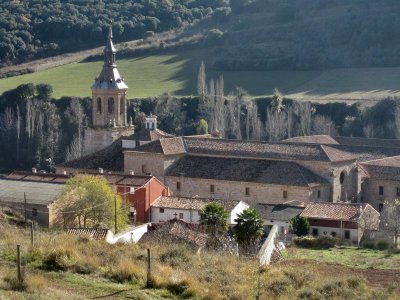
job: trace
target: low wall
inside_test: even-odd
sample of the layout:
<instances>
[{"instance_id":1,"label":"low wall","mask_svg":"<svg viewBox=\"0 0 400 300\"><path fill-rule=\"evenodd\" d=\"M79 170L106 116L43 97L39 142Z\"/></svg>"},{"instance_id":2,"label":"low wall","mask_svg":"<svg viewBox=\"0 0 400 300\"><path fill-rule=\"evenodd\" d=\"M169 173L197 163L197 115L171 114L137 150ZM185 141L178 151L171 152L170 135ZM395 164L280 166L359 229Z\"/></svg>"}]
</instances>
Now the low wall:
<instances>
[{"instance_id":1,"label":"low wall","mask_svg":"<svg viewBox=\"0 0 400 300\"><path fill-rule=\"evenodd\" d=\"M130 242L137 243L143 235L147 232L148 224L144 224L139 226L131 228L132 229L117 234L113 236L112 240L109 243L114 244L118 242Z\"/></svg>"},{"instance_id":2,"label":"low wall","mask_svg":"<svg viewBox=\"0 0 400 300\"><path fill-rule=\"evenodd\" d=\"M257 257L259 261L260 266L270 264L272 255L275 250L277 243L279 240L278 231L278 227L277 225L273 225L268 236L258 253Z\"/></svg>"}]
</instances>

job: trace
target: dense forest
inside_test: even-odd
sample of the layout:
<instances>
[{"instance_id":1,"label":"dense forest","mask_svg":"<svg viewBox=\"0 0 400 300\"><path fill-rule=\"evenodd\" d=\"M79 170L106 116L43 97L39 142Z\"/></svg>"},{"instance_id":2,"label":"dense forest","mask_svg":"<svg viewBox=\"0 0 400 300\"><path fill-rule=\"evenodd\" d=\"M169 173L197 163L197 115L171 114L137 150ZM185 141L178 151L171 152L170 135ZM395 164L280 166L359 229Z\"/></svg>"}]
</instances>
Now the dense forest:
<instances>
[{"instance_id":1,"label":"dense forest","mask_svg":"<svg viewBox=\"0 0 400 300\"><path fill-rule=\"evenodd\" d=\"M100 46L100 42L104 40L109 24L113 20L114 37L117 42L137 39L155 32L160 32L184 26L210 15L216 10L223 8L229 1L217 0L199 0L195 1L183 0L85 0L13 0L13 1L0 1L0 64L19 62L38 57L45 57L69 51L73 52L81 49Z\"/></svg>"},{"instance_id":2,"label":"dense forest","mask_svg":"<svg viewBox=\"0 0 400 300\"><path fill-rule=\"evenodd\" d=\"M109 23L113 20L114 36L117 43L150 36L154 33L182 27L188 28L184 34L195 36L212 34L213 38L205 43L198 43L196 47L214 48L213 65L217 70L299 70L322 69L340 67L353 67L400 66L400 2L396 0L371 1L367 0L204 0L134 0L75 0L71 1L53 0L16 0L0 2L0 64L15 63L39 57L45 57L65 52L71 52L86 48L101 46Z\"/></svg>"},{"instance_id":3,"label":"dense forest","mask_svg":"<svg viewBox=\"0 0 400 300\"><path fill-rule=\"evenodd\" d=\"M287 99L276 89L272 97L251 99L243 88L237 88L225 96L223 78L206 81L205 73L199 71L199 96L191 98L177 98L167 93L148 99L133 99L128 102L128 118L134 121L135 130L140 130L144 125L144 116L153 113L157 114L160 129L173 134L182 135L203 134L209 132L218 132L222 138L250 140L277 141L300 135L323 134L367 137L374 138L400 138L400 105L394 99L385 99L370 107L340 103L317 104L303 101L299 102ZM55 164L82 156L85 125L90 127L91 101L88 97L83 99L66 97L56 100L51 97L52 87L45 84L25 84L0 95L0 172L10 171L15 169L28 170L33 167L49 171Z\"/></svg>"}]
</instances>

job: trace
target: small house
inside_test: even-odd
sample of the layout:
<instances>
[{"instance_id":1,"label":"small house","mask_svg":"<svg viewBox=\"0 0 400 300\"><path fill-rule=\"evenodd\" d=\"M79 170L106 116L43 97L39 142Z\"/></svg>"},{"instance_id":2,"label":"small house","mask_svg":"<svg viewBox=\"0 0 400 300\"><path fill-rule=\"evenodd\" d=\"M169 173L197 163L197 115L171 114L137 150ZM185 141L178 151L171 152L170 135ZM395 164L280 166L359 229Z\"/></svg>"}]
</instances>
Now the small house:
<instances>
[{"instance_id":1,"label":"small house","mask_svg":"<svg viewBox=\"0 0 400 300\"><path fill-rule=\"evenodd\" d=\"M354 204L346 203L309 203L300 215L300 216L305 217L309 220L310 226L310 233L314 236L331 236L354 242L358 242L363 238L365 231L379 230L379 220L380 214L371 205L358 203Z\"/></svg>"},{"instance_id":2,"label":"small house","mask_svg":"<svg viewBox=\"0 0 400 300\"><path fill-rule=\"evenodd\" d=\"M151 210L151 221L154 223L159 223L168 221L174 219L179 219L191 224L199 224L200 220L200 211L204 209L207 204L214 202L224 207L229 214L227 220L228 225L233 225L237 217L244 209L249 208L248 204L239 200L218 200L207 198L189 198L185 197L163 196L153 203Z\"/></svg>"}]
</instances>

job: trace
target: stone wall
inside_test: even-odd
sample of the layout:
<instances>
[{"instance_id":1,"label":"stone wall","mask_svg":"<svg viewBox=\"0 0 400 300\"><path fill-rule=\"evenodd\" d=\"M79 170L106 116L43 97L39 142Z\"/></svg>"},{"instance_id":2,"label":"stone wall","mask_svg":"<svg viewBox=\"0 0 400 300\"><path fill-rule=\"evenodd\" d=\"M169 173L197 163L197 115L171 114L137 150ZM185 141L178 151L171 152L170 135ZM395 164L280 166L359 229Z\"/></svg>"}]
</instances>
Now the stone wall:
<instances>
[{"instance_id":1,"label":"stone wall","mask_svg":"<svg viewBox=\"0 0 400 300\"><path fill-rule=\"evenodd\" d=\"M382 180L376 179L368 178L364 181L363 185L362 194L363 198L363 202L368 203L372 206L379 211L379 205L384 203L385 200L392 201L397 198L400 198L400 195L397 194L397 188L400 188L400 182L393 180ZM383 187L383 195L379 195L379 186Z\"/></svg>"},{"instance_id":2,"label":"stone wall","mask_svg":"<svg viewBox=\"0 0 400 300\"><path fill-rule=\"evenodd\" d=\"M174 195L185 197L189 197L198 196L204 198L209 198L233 200L241 200L251 205L258 203L278 204L294 200L301 201L307 203L311 201L317 201L318 190L321 190L319 201L329 201L330 190L330 186L326 185L312 188L306 187L300 187L246 182L215 180L181 177L165 176L165 183L170 189ZM210 185L214 185L214 192L211 192ZM177 182L180 182L180 190L177 189ZM284 198L284 191L287 191L287 198ZM246 195L246 188L248 188L249 195Z\"/></svg>"},{"instance_id":3,"label":"stone wall","mask_svg":"<svg viewBox=\"0 0 400 300\"><path fill-rule=\"evenodd\" d=\"M105 148L110 145L116 140L122 136L128 136L133 133L133 129L128 127L120 128L92 128L86 127L84 135L84 155L90 154Z\"/></svg>"},{"instance_id":4,"label":"stone wall","mask_svg":"<svg viewBox=\"0 0 400 300\"><path fill-rule=\"evenodd\" d=\"M138 152L124 151L124 171L127 172L134 171L134 175L144 175L149 173L156 177L163 182L164 174L164 155L155 153L142 153Z\"/></svg>"}]
</instances>

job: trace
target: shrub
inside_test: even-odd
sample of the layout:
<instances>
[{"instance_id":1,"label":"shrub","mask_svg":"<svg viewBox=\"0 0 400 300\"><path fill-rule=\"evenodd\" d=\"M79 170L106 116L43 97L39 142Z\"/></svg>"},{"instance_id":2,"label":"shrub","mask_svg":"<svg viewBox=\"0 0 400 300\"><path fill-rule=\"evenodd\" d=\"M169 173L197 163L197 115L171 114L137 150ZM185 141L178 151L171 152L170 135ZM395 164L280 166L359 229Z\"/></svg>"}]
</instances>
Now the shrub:
<instances>
[{"instance_id":1,"label":"shrub","mask_svg":"<svg viewBox=\"0 0 400 300\"><path fill-rule=\"evenodd\" d=\"M57 249L47 254L43 260L42 267L44 269L50 271L66 271L73 266L76 265L77 259L77 257L73 251L69 249Z\"/></svg>"},{"instance_id":2,"label":"shrub","mask_svg":"<svg viewBox=\"0 0 400 300\"><path fill-rule=\"evenodd\" d=\"M285 271L284 273L287 278L291 281L294 287L296 287L296 289L298 289L304 286L309 282L313 280L313 278L312 274L308 271L301 271L292 270L288 271Z\"/></svg>"},{"instance_id":3,"label":"shrub","mask_svg":"<svg viewBox=\"0 0 400 300\"><path fill-rule=\"evenodd\" d=\"M316 238L308 236L309 237L299 237L294 239L293 242L297 247L315 249L328 249L334 247L336 243L337 242L335 238L327 236L321 236Z\"/></svg>"},{"instance_id":4,"label":"shrub","mask_svg":"<svg viewBox=\"0 0 400 300\"><path fill-rule=\"evenodd\" d=\"M272 293L277 296L285 294L291 285L291 283L289 279L288 278L284 278L279 280L274 281L269 285L267 289Z\"/></svg>"},{"instance_id":5,"label":"shrub","mask_svg":"<svg viewBox=\"0 0 400 300\"><path fill-rule=\"evenodd\" d=\"M314 289L310 288L303 288L303 289L299 291L298 298L298 299L311 300L318 300L323 298L322 294L318 291Z\"/></svg>"},{"instance_id":6,"label":"shrub","mask_svg":"<svg viewBox=\"0 0 400 300\"><path fill-rule=\"evenodd\" d=\"M39 266L43 264L43 253L37 248L33 248L29 250L26 255L26 261L29 263L34 265L35 266Z\"/></svg>"},{"instance_id":7,"label":"shrub","mask_svg":"<svg viewBox=\"0 0 400 300\"><path fill-rule=\"evenodd\" d=\"M20 282L17 277L14 275L9 274L4 277L3 276L3 281L4 281L6 285L5 287L7 290L20 291L26 291L28 287L26 279L24 275L23 274L22 278Z\"/></svg>"},{"instance_id":8,"label":"shrub","mask_svg":"<svg viewBox=\"0 0 400 300\"><path fill-rule=\"evenodd\" d=\"M371 249L375 249L375 242L371 241L365 241L362 243L362 247L364 248Z\"/></svg>"},{"instance_id":9,"label":"shrub","mask_svg":"<svg viewBox=\"0 0 400 300\"><path fill-rule=\"evenodd\" d=\"M180 247L175 247L177 248L170 249L160 255L160 261L164 263L168 263L170 266L174 267L179 266L190 261L189 257L186 254L184 249Z\"/></svg>"},{"instance_id":10,"label":"shrub","mask_svg":"<svg viewBox=\"0 0 400 300\"><path fill-rule=\"evenodd\" d=\"M310 227L308 219L303 217L298 216L290 220L290 225L294 233L298 236L305 236L309 233Z\"/></svg>"},{"instance_id":11,"label":"shrub","mask_svg":"<svg viewBox=\"0 0 400 300\"><path fill-rule=\"evenodd\" d=\"M385 250L389 249L390 246L388 242L384 241L378 241L376 245L376 248L379 250Z\"/></svg>"},{"instance_id":12,"label":"shrub","mask_svg":"<svg viewBox=\"0 0 400 300\"><path fill-rule=\"evenodd\" d=\"M109 274L109 277L114 281L119 283L130 282L135 282L144 281L144 276L145 278L143 267L141 267L137 265L131 260L126 259L122 259L117 266L111 269L111 274Z\"/></svg>"}]
</instances>

